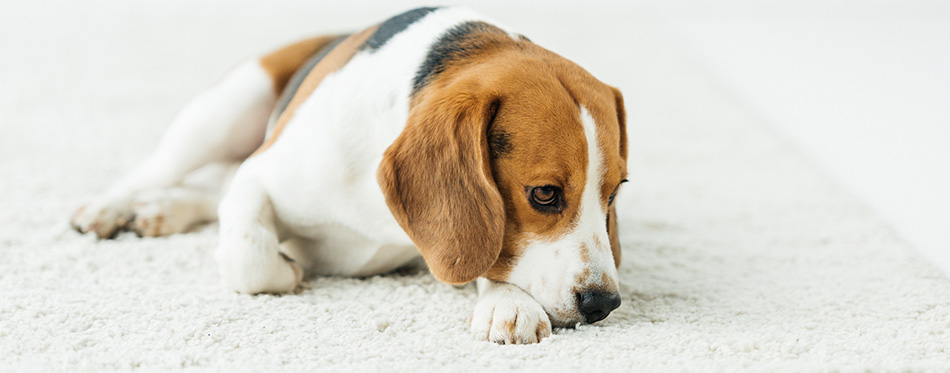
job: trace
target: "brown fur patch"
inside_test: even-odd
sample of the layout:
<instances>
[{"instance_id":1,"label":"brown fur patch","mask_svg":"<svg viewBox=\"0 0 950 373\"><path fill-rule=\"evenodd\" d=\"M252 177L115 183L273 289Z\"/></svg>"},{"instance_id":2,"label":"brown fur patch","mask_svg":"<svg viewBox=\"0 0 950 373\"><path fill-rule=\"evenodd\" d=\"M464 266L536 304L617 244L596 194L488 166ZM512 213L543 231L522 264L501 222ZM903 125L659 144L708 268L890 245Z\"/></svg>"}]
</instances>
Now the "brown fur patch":
<instances>
[{"instance_id":1,"label":"brown fur patch","mask_svg":"<svg viewBox=\"0 0 950 373\"><path fill-rule=\"evenodd\" d=\"M604 178L599 182L604 209L609 195L626 173L623 112L618 108L619 92L600 82L575 64L524 39L514 40L506 34L477 30L454 45L465 50L464 58L450 58L411 98L410 118L404 131L386 152L378 173L378 179L391 211L419 248L436 277L454 283L469 281L481 275L493 280L505 281L529 240L553 240L566 233L577 219L587 171L587 146L599 146L603 155ZM559 213L543 212L534 209L525 193L530 187L552 185L561 188L564 207ZM582 104L596 121L598 144L587 144L578 106Z\"/></svg>"},{"instance_id":2,"label":"brown fur patch","mask_svg":"<svg viewBox=\"0 0 950 373\"><path fill-rule=\"evenodd\" d=\"M538 342L540 342L543 338L548 336L550 335L548 330L549 330L550 326L547 322L543 321L540 321L538 326L536 330L536 337Z\"/></svg>"},{"instance_id":3,"label":"brown fur patch","mask_svg":"<svg viewBox=\"0 0 950 373\"><path fill-rule=\"evenodd\" d=\"M591 272L590 268L585 267L583 271L575 276L575 279L574 284L579 285L588 282L591 276Z\"/></svg>"},{"instance_id":4,"label":"brown fur patch","mask_svg":"<svg viewBox=\"0 0 950 373\"><path fill-rule=\"evenodd\" d=\"M608 234L612 253L616 268L620 267L622 255L619 241L616 209L613 205L608 211L607 226Z\"/></svg>"},{"instance_id":5,"label":"brown fur patch","mask_svg":"<svg viewBox=\"0 0 950 373\"><path fill-rule=\"evenodd\" d=\"M598 287L600 290L609 293L619 293L619 286L616 280L611 278L604 272L601 277L601 283Z\"/></svg>"},{"instance_id":6,"label":"brown fur patch","mask_svg":"<svg viewBox=\"0 0 950 373\"><path fill-rule=\"evenodd\" d=\"M599 240L599 235L593 233L592 238L595 248L599 250L604 248L604 247L600 239Z\"/></svg>"},{"instance_id":7,"label":"brown fur patch","mask_svg":"<svg viewBox=\"0 0 950 373\"><path fill-rule=\"evenodd\" d=\"M604 139L605 147L611 153L613 149L617 149L617 153L613 153L614 158L619 161L616 166L607 166L608 172L612 170L616 172L614 178L625 179L627 175L626 166L628 154L626 126L626 115L623 97L620 91L614 87L609 87L613 96L614 110L618 127L617 132L609 131L611 135ZM618 224L615 201L608 211L607 226L611 249L616 267L619 268L621 263L622 255L618 232ZM606 192L605 196L609 197L610 192ZM609 176L605 179L612 180ZM604 186L610 186L609 182Z\"/></svg>"},{"instance_id":8,"label":"brown fur patch","mask_svg":"<svg viewBox=\"0 0 950 373\"><path fill-rule=\"evenodd\" d=\"M581 260L584 264L590 262L590 252L588 247L586 243L582 243L579 251Z\"/></svg>"},{"instance_id":9,"label":"brown fur patch","mask_svg":"<svg viewBox=\"0 0 950 373\"><path fill-rule=\"evenodd\" d=\"M252 156L259 154L274 144L287 124L293 116L297 108L306 101L327 75L336 71L343 67L357 52L358 47L364 43L375 31L378 25L355 34L346 38L323 58L311 71L304 80L288 106L280 116L276 122L272 133L255 152ZM333 41L334 37L330 37L329 42Z\"/></svg>"},{"instance_id":10,"label":"brown fur patch","mask_svg":"<svg viewBox=\"0 0 950 373\"><path fill-rule=\"evenodd\" d=\"M595 291L609 293L617 293L619 289L618 283L605 272L601 272L600 281L593 283L588 283L591 278L590 271L586 268L585 271L575 276L575 281L571 292L574 294L585 292Z\"/></svg>"},{"instance_id":11,"label":"brown fur patch","mask_svg":"<svg viewBox=\"0 0 950 373\"><path fill-rule=\"evenodd\" d=\"M516 328L517 326L516 319L505 320L504 327L506 331L507 331L509 335L514 336L515 334Z\"/></svg>"},{"instance_id":12,"label":"brown fur patch","mask_svg":"<svg viewBox=\"0 0 950 373\"><path fill-rule=\"evenodd\" d=\"M259 59L260 64L271 77L276 95L279 95L282 91L291 77L310 57L329 44L339 36L335 35L328 35L308 39L296 42L264 56Z\"/></svg>"},{"instance_id":13,"label":"brown fur patch","mask_svg":"<svg viewBox=\"0 0 950 373\"><path fill-rule=\"evenodd\" d=\"M485 276L494 280L505 281L529 239L555 239L565 233L578 216L580 200L586 180L587 145L578 105L583 105L595 120L598 133L598 145L603 155L605 176L601 182L600 194L605 207L610 194L626 174L626 148L624 115L619 91L600 82L575 64L526 40L514 40L504 34L484 33L467 45L465 59L454 59L436 76L427 82L412 98L413 109L433 95L448 91L458 96L495 96L499 103L498 111L490 127L490 134L504 134L504 147L497 138L490 138L481 145L491 149L491 160L487 167L504 202L504 234L501 252ZM527 187L553 185L562 188L565 207L560 213L543 213L533 209L525 193ZM477 204L474 194L465 204Z\"/></svg>"},{"instance_id":14,"label":"brown fur patch","mask_svg":"<svg viewBox=\"0 0 950 373\"><path fill-rule=\"evenodd\" d=\"M487 134L497 106L496 96L479 91L478 80L460 82L456 85L415 97L405 129L386 151L377 173L377 178L391 212L419 249L433 274L441 280L450 283L463 283L471 281L484 273L496 260L501 250L505 227L504 204L492 177Z\"/></svg>"}]
</instances>

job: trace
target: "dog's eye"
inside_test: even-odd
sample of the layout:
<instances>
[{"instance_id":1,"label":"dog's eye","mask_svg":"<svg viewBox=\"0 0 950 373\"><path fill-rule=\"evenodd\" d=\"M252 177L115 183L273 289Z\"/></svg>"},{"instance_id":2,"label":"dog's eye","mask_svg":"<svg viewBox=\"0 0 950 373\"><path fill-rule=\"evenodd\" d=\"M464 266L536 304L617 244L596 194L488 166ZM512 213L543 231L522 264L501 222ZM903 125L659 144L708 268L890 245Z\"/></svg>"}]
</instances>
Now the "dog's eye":
<instances>
[{"instance_id":1,"label":"dog's eye","mask_svg":"<svg viewBox=\"0 0 950 373\"><path fill-rule=\"evenodd\" d=\"M555 187L551 186L544 186L542 187L537 187L533 188L532 193L532 197L535 203L543 205L547 205L551 204L555 202L557 196Z\"/></svg>"},{"instance_id":2,"label":"dog's eye","mask_svg":"<svg viewBox=\"0 0 950 373\"><path fill-rule=\"evenodd\" d=\"M560 188L550 185L545 186L531 187L526 188L528 193L528 198L533 208L541 212L550 213L559 213L563 208L563 202L560 196L561 192Z\"/></svg>"}]
</instances>

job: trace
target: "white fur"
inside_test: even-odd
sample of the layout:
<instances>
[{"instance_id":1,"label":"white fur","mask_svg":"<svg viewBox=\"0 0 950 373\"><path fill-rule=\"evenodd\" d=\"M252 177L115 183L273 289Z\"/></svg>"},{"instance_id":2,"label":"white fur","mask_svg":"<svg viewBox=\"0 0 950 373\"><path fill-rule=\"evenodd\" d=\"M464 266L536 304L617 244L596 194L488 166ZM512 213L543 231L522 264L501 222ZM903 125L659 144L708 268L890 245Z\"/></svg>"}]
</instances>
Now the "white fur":
<instances>
[{"instance_id":1,"label":"white fur","mask_svg":"<svg viewBox=\"0 0 950 373\"><path fill-rule=\"evenodd\" d=\"M267 117L276 100L270 78L255 59L242 63L218 83L201 94L184 107L174 120L160 142L158 148L130 174L121 179L106 192L78 211L72 219L72 224L82 232L94 231L100 236L106 236L129 223L134 217L134 203L150 204L156 200L154 196L142 196L143 192L180 185L189 173L213 163L235 163L247 157L261 142ZM148 228L173 233L201 220L208 220L206 214L176 214L182 218L171 221L175 226ZM169 206L176 205L177 196L173 193L163 197ZM185 194L181 203L208 199L195 199L193 194ZM147 211L143 216L151 217L162 211ZM218 178L218 185L211 187L219 189L224 178ZM132 222L133 226L145 224Z\"/></svg>"},{"instance_id":2,"label":"white fur","mask_svg":"<svg viewBox=\"0 0 950 373\"><path fill-rule=\"evenodd\" d=\"M130 224L130 229L142 236L166 236L171 234L185 231L193 225L204 222L213 221L217 218L216 209L221 195L215 190L208 190L192 187L177 186L166 188L159 188L146 191L139 194L132 206L134 213L134 219Z\"/></svg>"},{"instance_id":3,"label":"white fur","mask_svg":"<svg viewBox=\"0 0 950 373\"><path fill-rule=\"evenodd\" d=\"M272 204L264 193L259 185L249 180L239 181L235 180L219 209L220 223L220 239L218 247L214 254L219 266L219 272L225 286L239 292L254 294L259 293L285 293L293 291L301 280L303 273L299 266L280 253L280 243Z\"/></svg>"},{"instance_id":4,"label":"white fur","mask_svg":"<svg viewBox=\"0 0 950 373\"><path fill-rule=\"evenodd\" d=\"M364 276L388 272L419 256L418 251L389 211L376 179L376 171L384 152L401 133L408 117L410 91L414 74L425 58L429 47L445 30L465 21L481 19L466 9L438 9L397 34L378 50L358 53L341 69L326 76L320 85L296 111L275 143L266 151L245 161L236 175L233 189L244 183L257 183L272 204L281 240L293 238L281 249L283 253L315 273L351 276ZM227 224L223 210L227 204L248 202L228 195L222 203L222 228ZM232 234L222 229L222 243L225 235Z\"/></svg>"},{"instance_id":5,"label":"white fur","mask_svg":"<svg viewBox=\"0 0 950 373\"><path fill-rule=\"evenodd\" d=\"M585 182L577 221L562 237L536 237L529 242L510 273L508 281L524 289L536 299L550 315L555 325L566 326L582 321L582 316L578 310L574 289L583 289L588 286L601 284L602 273L606 273L612 281L616 281L617 275L611 251L609 238L605 223L607 212L600 195L601 185L604 175L602 152L597 137L595 122L583 105L580 109L580 118L584 128L588 152L588 162ZM590 275L581 279L583 283L575 283L577 275L582 274L586 268ZM589 261L582 261L581 247L586 247Z\"/></svg>"},{"instance_id":6,"label":"white fur","mask_svg":"<svg viewBox=\"0 0 950 373\"><path fill-rule=\"evenodd\" d=\"M471 317L471 330L475 338L506 344L535 343L551 334L551 323L544 309L528 294L522 289L513 285L480 278L477 282L479 298Z\"/></svg>"}]
</instances>

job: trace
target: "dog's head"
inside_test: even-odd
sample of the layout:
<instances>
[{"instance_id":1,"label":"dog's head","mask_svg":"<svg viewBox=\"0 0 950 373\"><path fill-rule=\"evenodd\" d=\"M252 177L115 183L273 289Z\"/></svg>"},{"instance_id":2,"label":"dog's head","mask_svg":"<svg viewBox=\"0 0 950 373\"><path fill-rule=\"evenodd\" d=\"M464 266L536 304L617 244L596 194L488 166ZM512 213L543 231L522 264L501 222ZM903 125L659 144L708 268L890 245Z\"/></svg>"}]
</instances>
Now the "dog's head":
<instances>
[{"instance_id":1,"label":"dog's head","mask_svg":"<svg viewBox=\"0 0 950 373\"><path fill-rule=\"evenodd\" d=\"M385 154L377 175L391 212L418 247L435 277L449 283L466 283L478 277L515 284L531 294L545 309L554 325L567 326L581 321L594 322L603 318L620 303L617 274L620 258L614 198L626 175L626 137L623 98L618 90L602 83L571 62L544 50L535 54L502 55L443 74L414 95L406 128Z\"/></svg>"}]
</instances>

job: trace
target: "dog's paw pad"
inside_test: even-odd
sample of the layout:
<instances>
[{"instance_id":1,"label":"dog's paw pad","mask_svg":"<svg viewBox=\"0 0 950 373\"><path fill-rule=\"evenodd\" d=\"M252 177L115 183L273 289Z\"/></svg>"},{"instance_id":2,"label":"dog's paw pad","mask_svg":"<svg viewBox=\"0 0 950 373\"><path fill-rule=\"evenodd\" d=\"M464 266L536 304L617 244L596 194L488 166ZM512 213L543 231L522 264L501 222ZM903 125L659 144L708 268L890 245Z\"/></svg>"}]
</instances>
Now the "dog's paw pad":
<instances>
[{"instance_id":1,"label":"dog's paw pad","mask_svg":"<svg viewBox=\"0 0 950 373\"><path fill-rule=\"evenodd\" d=\"M155 237L169 235L176 232L169 229L165 228L164 217L161 213L151 216L136 215L129 228L140 236L145 237Z\"/></svg>"},{"instance_id":2,"label":"dog's paw pad","mask_svg":"<svg viewBox=\"0 0 950 373\"><path fill-rule=\"evenodd\" d=\"M177 211L169 204L158 201L139 201L133 204L134 214L134 219L129 225L130 229L143 237L150 237L167 236L172 234L185 232L190 227L191 223L184 211Z\"/></svg>"},{"instance_id":3,"label":"dog's paw pad","mask_svg":"<svg viewBox=\"0 0 950 373\"><path fill-rule=\"evenodd\" d=\"M109 238L114 237L117 232L127 226L132 217L132 213L120 203L104 204L106 203L94 203L89 205L81 207L74 213L70 220L72 227L81 233L93 232L100 238Z\"/></svg>"},{"instance_id":4,"label":"dog's paw pad","mask_svg":"<svg viewBox=\"0 0 950 373\"><path fill-rule=\"evenodd\" d=\"M536 343L551 335L551 324L548 316L540 305L530 297L494 297L479 301L472 315L471 329L477 339L490 341L501 344L521 344Z\"/></svg>"}]
</instances>

